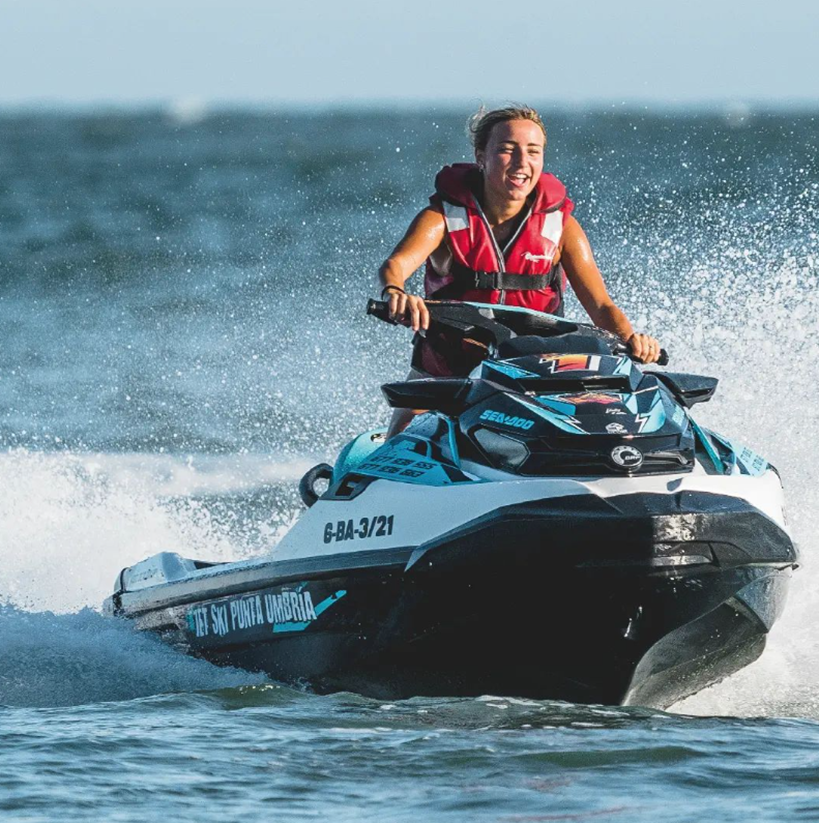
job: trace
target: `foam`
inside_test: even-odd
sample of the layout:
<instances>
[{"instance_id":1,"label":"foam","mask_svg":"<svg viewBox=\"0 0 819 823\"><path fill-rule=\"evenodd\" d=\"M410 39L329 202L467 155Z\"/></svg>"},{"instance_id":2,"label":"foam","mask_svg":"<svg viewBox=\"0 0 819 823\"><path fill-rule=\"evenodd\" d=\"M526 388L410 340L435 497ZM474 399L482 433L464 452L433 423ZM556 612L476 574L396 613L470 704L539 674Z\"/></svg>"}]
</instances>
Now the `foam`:
<instances>
[{"instance_id":1,"label":"foam","mask_svg":"<svg viewBox=\"0 0 819 823\"><path fill-rule=\"evenodd\" d=\"M153 635L135 632L130 624L122 620L105 618L97 612L87 608L73 614L33 613L6 606L0 608L0 705L37 707L74 705L99 702L128 700L160 693L210 690L265 683L263 676L229 668L220 668L182 654L165 645Z\"/></svg>"},{"instance_id":2,"label":"foam","mask_svg":"<svg viewBox=\"0 0 819 823\"><path fill-rule=\"evenodd\" d=\"M16 449L0 455L0 557L0 600L26 609L72 612L84 607L98 607L111 592L116 575L123 568L159 551L173 551L189 557L215 561L226 561L247 558L249 551L241 530L216 519L196 494L232 494L297 477L308 462L277 464L273 460L256 457L172 457L167 455L47 453ZM271 547L280 534L272 529L268 535Z\"/></svg>"}]
</instances>

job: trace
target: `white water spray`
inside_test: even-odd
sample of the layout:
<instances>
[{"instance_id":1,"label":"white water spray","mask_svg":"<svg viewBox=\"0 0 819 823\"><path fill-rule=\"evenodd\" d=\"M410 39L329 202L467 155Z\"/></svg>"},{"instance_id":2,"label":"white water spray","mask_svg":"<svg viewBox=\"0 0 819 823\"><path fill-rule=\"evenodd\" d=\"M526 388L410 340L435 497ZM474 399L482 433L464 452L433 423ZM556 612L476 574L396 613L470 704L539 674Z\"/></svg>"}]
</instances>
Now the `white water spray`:
<instances>
[{"instance_id":1,"label":"white water spray","mask_svg":"<svg viewBox=\"0 0 819 823\"><path fill-rule=\"evenodd\" d=\"M194 495L223 495L240 493L298 477L305 467L300 463L279 464L264 458L177 458L161 455L35 453L20 449L0 455L0 592L0 705L44 706L127 699L164 692L212 689L264 682L261 676L219 667L183 656L154 637L136 633L128 622L103 618L97 610L110 592L120 569L162 549L208 560L237 560L247 557L250 549L242 541L242 531L218 522ZM272 527L268 533L272 546L279 536Z\"/></svg>"},{"instance_id":2,"label":"white water spray","mask_svg":"<svg viewBox=\"0 0 819 823\"><path fill-rule=\"evenodd\" d=\"M249 555L240 530L214 520L209 510L196 496L235 494L261 488L267 484L294 480L307 468L307 461L277 465L273 460L257 456L176 458L164 455L40 453L19 449L0 455L0 486L4 491L0 503L0 600L24 609L69 612L88 606L96 609L112 590L115 577L122 568L159 551L171 551L199 559L219 561L243 559ZM271 547L280 536L271 528L269 536Z\"/></svg>"},{"instance_id":3,"label":"white water spray","mask_svg":"<svg viewBox=\"0 0 819 823\"><path fill-rule=\"evenodd\" d=\"M751 272L739 268L734 274L711 271L694 272L699 297L690 303L654 312L651 328L658 333L665 329L663 340L673 355L669 369L714 375L721 379L717 394L709 404L694 408L696 419L755 449L779 469L785 490L786 512L793 539L801 553L801 568L795 573L784 615L771 632L765 652L755 664L717 685L676 705L675 711L697 714L753 716L795 716L819 718L819 571L815 561L819 540L819 490L816 467L819 456L819 281L819 259L805 251L801 256L786 255L779 265ZM650 297L644 292L634 300L645 322L651 316Z\"/></svg>"}]
</instances>

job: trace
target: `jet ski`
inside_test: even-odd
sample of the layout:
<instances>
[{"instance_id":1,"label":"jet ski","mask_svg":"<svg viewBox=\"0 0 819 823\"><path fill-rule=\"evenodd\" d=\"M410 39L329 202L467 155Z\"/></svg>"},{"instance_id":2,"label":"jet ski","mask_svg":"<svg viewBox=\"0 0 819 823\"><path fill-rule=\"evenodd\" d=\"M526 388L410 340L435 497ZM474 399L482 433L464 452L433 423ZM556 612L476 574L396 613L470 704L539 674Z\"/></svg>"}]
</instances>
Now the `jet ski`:
<instances>
[{"instance_id":1,"label":"jet ski","mask_svg":"<svg viewBox=\"0 0 819 823\"><path fill-rule=\"evenodd\" d=\"M383 431L365 432L345 447L333 466L324 463L310 470L299 487L308 509L265 559L209 564L164 552L121 571L103 611L132 621L192 655L254 671L322 693L347 690L386 700L421 695L471 696L487 694L664 708L755 661L783 607L797 555L784 518L782 484L775 468L752 450L695 422L690 409L713 396L717 379L637 365L619 338L589 325L520 308L459 302L430 303L431 333L480 347L486 356L468 377L432 378L385 384L382 392L392 408L425 409L403 433L386 440ZM387 303L371 301L368 312L389 321Z\"/></svg>"}]
</instances>

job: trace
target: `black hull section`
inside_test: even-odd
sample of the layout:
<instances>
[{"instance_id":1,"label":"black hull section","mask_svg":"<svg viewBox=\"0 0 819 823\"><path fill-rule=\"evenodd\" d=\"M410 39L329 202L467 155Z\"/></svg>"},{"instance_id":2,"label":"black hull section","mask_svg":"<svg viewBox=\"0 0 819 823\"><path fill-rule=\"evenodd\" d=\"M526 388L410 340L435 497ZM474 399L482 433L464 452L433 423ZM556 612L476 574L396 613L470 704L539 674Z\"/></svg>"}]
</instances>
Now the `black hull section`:
<instances>
[{"instance_id":1,"label":"black hull section","mask_svg":"<svg viewBox=\"0 0 819 823\"><path fill-rule=\"evenodd\" d=\"M216 662L265 672L278 681L307 685L320 692L349 690L384 699L426 695L502 694L580 702L664 707L742 668L761 654L767 633L783 606L795 553L789 538L777 525L744 502L723 496L678 494L631 496L604 500L591 496L552 499L504 508L420 548L342 556L345 566L273 563L266 580L246 581L229 595L193 585L172 584L118 597L119 611L192 653Z\"/></svg>"}]
</instances>

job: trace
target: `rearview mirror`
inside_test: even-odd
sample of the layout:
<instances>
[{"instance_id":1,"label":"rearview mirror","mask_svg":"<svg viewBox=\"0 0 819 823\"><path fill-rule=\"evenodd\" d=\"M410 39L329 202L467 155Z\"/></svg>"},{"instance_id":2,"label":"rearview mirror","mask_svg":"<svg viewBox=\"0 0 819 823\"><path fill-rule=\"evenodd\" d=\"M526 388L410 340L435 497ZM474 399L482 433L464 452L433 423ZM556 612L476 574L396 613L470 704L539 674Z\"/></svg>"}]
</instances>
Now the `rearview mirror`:
<instances>
[{"instance_id":1,"label":"rearview mirror","mask_svg":"<svg viewBox=\"0 0 819 823\"><path fill-rule=\"evenodd\" d=\"M445 414L458 415L466 409L466 398L473 381L467 378L424 378L415 380L384 384L382 391L390 407L439 411Z\"/></svg>"},{"instance_id":2,"label":"rearview mirror","mask_svg":"<svg viewBox=\"0 0 819 823\"><path fill-rule=\"evenodd\" d=\"M708 401L714 395L718 382L717 378L700 375L668 372L643 372L647 374L651 374L663 382L672 392L683 405L689 408L697 403Z\"/></svg>"}]
</instances>

